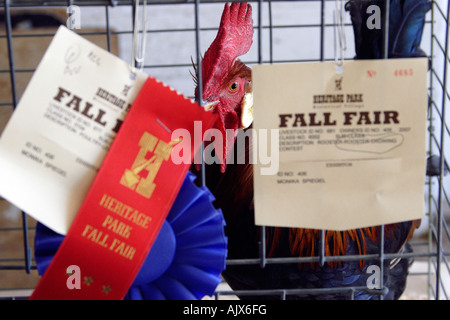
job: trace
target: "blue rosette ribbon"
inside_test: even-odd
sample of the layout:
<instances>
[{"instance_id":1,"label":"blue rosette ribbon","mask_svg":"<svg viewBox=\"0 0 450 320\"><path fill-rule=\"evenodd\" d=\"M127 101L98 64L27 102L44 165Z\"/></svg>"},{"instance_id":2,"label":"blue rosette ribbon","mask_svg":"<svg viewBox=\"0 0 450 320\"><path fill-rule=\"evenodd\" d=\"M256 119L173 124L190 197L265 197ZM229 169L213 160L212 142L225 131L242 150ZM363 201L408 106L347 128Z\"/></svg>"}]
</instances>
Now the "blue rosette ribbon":
<instances>
[{"instance_id":1,"label":"blue rosette ribbon","mask_svg":"<svg viewBox=\"0 0 450 320\"><path fill-rule=\"evenodd\" d=\"M175 201L147 257L124 299L131 300L196 300L213 294L221 280L220 275L225 268L225 262L227 254L227 238L224 232L225 222L221 210L213 207L214 197L206 186L199 187L194 184L195 177L192 173L188 172ZM35 259L39 275L43 275L63 240L64 236L54 232L39 222L36 227L35 240Z\"/></svg>"}]
</instances>

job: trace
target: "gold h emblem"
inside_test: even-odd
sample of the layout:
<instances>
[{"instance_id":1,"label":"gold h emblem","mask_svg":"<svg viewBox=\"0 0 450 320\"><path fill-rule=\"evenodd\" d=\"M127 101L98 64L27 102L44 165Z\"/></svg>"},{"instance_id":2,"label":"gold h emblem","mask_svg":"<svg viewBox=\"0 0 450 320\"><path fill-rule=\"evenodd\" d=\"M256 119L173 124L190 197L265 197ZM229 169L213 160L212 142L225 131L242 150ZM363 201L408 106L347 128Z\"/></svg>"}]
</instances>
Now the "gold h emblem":
<instances>
[{"instance_id":1,"label":"gold h emblem","mask_svg":"<svg viewBox=\"0 0 450 320\"><path fill-rule=\"evenodd\" d=\"M154 180L163 162L168 160L171 154L174 145L180 142L180 140L167 143L161 140L147 132L144 132L139 142L140 149L132 165L131 169L126 169L121 179L120 183L125 186L135 191L146 198L150 198L156 186ZM148 160L146 156L149 152L153 152L153 154Z\"/></svg>"}]
</instances>

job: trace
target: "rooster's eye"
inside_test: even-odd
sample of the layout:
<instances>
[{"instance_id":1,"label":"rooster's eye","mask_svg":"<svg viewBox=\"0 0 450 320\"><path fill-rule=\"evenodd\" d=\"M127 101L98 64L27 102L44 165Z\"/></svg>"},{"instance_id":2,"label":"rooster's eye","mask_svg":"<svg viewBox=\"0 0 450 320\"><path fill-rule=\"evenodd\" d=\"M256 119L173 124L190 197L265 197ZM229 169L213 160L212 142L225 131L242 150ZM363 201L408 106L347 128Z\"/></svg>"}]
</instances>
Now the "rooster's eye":
<instances>
[{"instance_id":1,"label":"rooster's eye","mask_svg":"<svg viewBox=\"0 0 450 320\"><path fill-rule=\"evenodd\" d=\"M230 91L236 91L239 85L238 82L233 82L235 83L232 83L230 87Z\"/></svg>"}]
</instances>

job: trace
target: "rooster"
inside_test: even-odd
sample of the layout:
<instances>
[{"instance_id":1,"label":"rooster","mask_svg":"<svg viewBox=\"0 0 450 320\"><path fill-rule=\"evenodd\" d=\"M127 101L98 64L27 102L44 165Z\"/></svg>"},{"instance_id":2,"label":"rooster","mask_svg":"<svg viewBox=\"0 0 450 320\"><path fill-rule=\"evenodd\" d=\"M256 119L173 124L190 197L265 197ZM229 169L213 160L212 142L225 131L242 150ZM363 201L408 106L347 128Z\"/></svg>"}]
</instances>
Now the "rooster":
<instances>
[{"instance_id":1,"label":"rooster","mask_svg":"<svg viewBox=\"0 0 450 320\"><path fill-rule=\"evenodd\" d=\"M216 113L218 117L215 128L219 129L223 137L227 137L227 133L232 132L232 136L225 139L214 141L214 146L219 159L228 159L238 129L245 129L251 124L252 100L251 69L236 58L248 52L252 44L253 30L252 10L251 5L234 3L231 6L226 2L217 35L202 59L203 98L201 102L205 109ZM198 101L198 77L193 75L196 84L195 95ZM226 160L221 163L221 173L225 172ZM195 72L198 73L194 65Z\"/></svg>"},{"instance_id":2,"label":"rooster","mask_svg":"<svg viewBox=\"0 0 450 320\"><path fill-rule=\"evenodd\" d=\"M261 228L254 225L253 190L253 169L247 158L252 144L246 144L245 154L237 154L235 142L236 134L243 134L241 129L250 128L252 106L251 99L252 86L251 71L238 57L248 52L252 44L253 30L250 4L233 2L225 5L217 35L205 54L201 64L203 91L202 97L198 97L198 82L195 90L196 98L202 101L206 109L219 115L215 127L223 133L223 141L213 140L215 151L221 160L220 164L205 166L206 184L216 197L215 205L222 209L226 222L226 232L229 242L228 259L245 259L258 258L260 250ZM373 265L381 266L378 257L363 260L345 259L345 257L357 255L378 255L380 251L380 237L383 234L379 226L346 231L323 231L324 255L343 257L339 260L326 261L322 264L317 259L310 263L270 263L261 268L258 264L228 265L222 275L233 290L276 290L264 297L260 295L245 295L237 291L239 298L261 299L266 298L279 299L282 291L276 289L308 289L358 287L356 291L352 290L322 292L298 293L286 296L289 299L342 299L346 298L363 299L378 299L380 294L367 289L367 285L373 278L369 267ZM320 230L289 228L265 227L266 239L264 244L268 258L291 257L318 257L322 235ZM384 260L382 293L385 299L398 299L405 287L410 261L406 259L396 259L392 261ZM421 221L410 221L384 226L384 253L408 252L411 248L407 243ZM225 133L227 129L233 129L234 134L227 138ZM232 162L231 156L237 157Z\"/></svg>"}]
</instances>

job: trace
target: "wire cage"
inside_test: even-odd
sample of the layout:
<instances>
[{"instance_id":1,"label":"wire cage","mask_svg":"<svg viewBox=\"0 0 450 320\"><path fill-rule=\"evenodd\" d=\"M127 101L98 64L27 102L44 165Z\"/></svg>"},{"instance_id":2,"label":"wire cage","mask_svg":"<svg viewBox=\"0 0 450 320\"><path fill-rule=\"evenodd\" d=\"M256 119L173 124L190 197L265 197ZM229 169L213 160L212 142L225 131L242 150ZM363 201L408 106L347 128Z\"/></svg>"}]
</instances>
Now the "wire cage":
<instances>
[{"instance_id":1,"label":"wire cage","mask_svg":"<svg viewBox=\"0 0 450 320\"><path fill-rule=\"evenodd\" d=\"M401 257L414 259L408 279L408 286L401 299L450 299L450 266L448 260L450 253L450 181L448 177L449 129L450 117L445 111L450 97L447 82L447 68L449 64L449 29L450 5L445 0L435 0L427 16L421 47L429 57L430 63L429 77L428 134L427 158L433 168L428 171L424 188L425 216L411 243L414 249L413 253L386 254L382 251L375 257L381 260ZM59 25L69 25L72 30L123 59L132 62L133 0L4 0L0 4L0 131L4 127ZM167 0L163 1L147 0L148 23L144 67L144 71L174 88L188 97L194 97L194 84L189 73L193 69L191 60L197 63L215 37L224 1ZM334 61L336 56L335 33L337 24L332 19L337 0L302 0L294 1L261 0L253 1L254 43L249 52L240 59L247 64L325 61ZM0 200L0 299L19 299L28 297L39 280L33 255L33 241L36 221L5 200ZM262 249L259 258L227 260L227 265L259 265L262 269L268 264L296 263L296 259L269 258ZM354 58L355 52L351 19L346 14L344 28L347 47L344 58L350 60ZM254 292L241 292L240 295L276 295L283 299L294 291L281 288L277 290ZM235 299L237 294L223 283L219 286L213 299ZM299 258L298 262L321 261L327 260L322 249L319 257ZM324 291L317 289L313 292L303 288L305 293L319 294ZM374 258L353 256L355 260ZM354 288L348 287L342 290L350 293ZM383 299L383 290L379 290L379 298Z\"/></svg>"}]
</instances>

